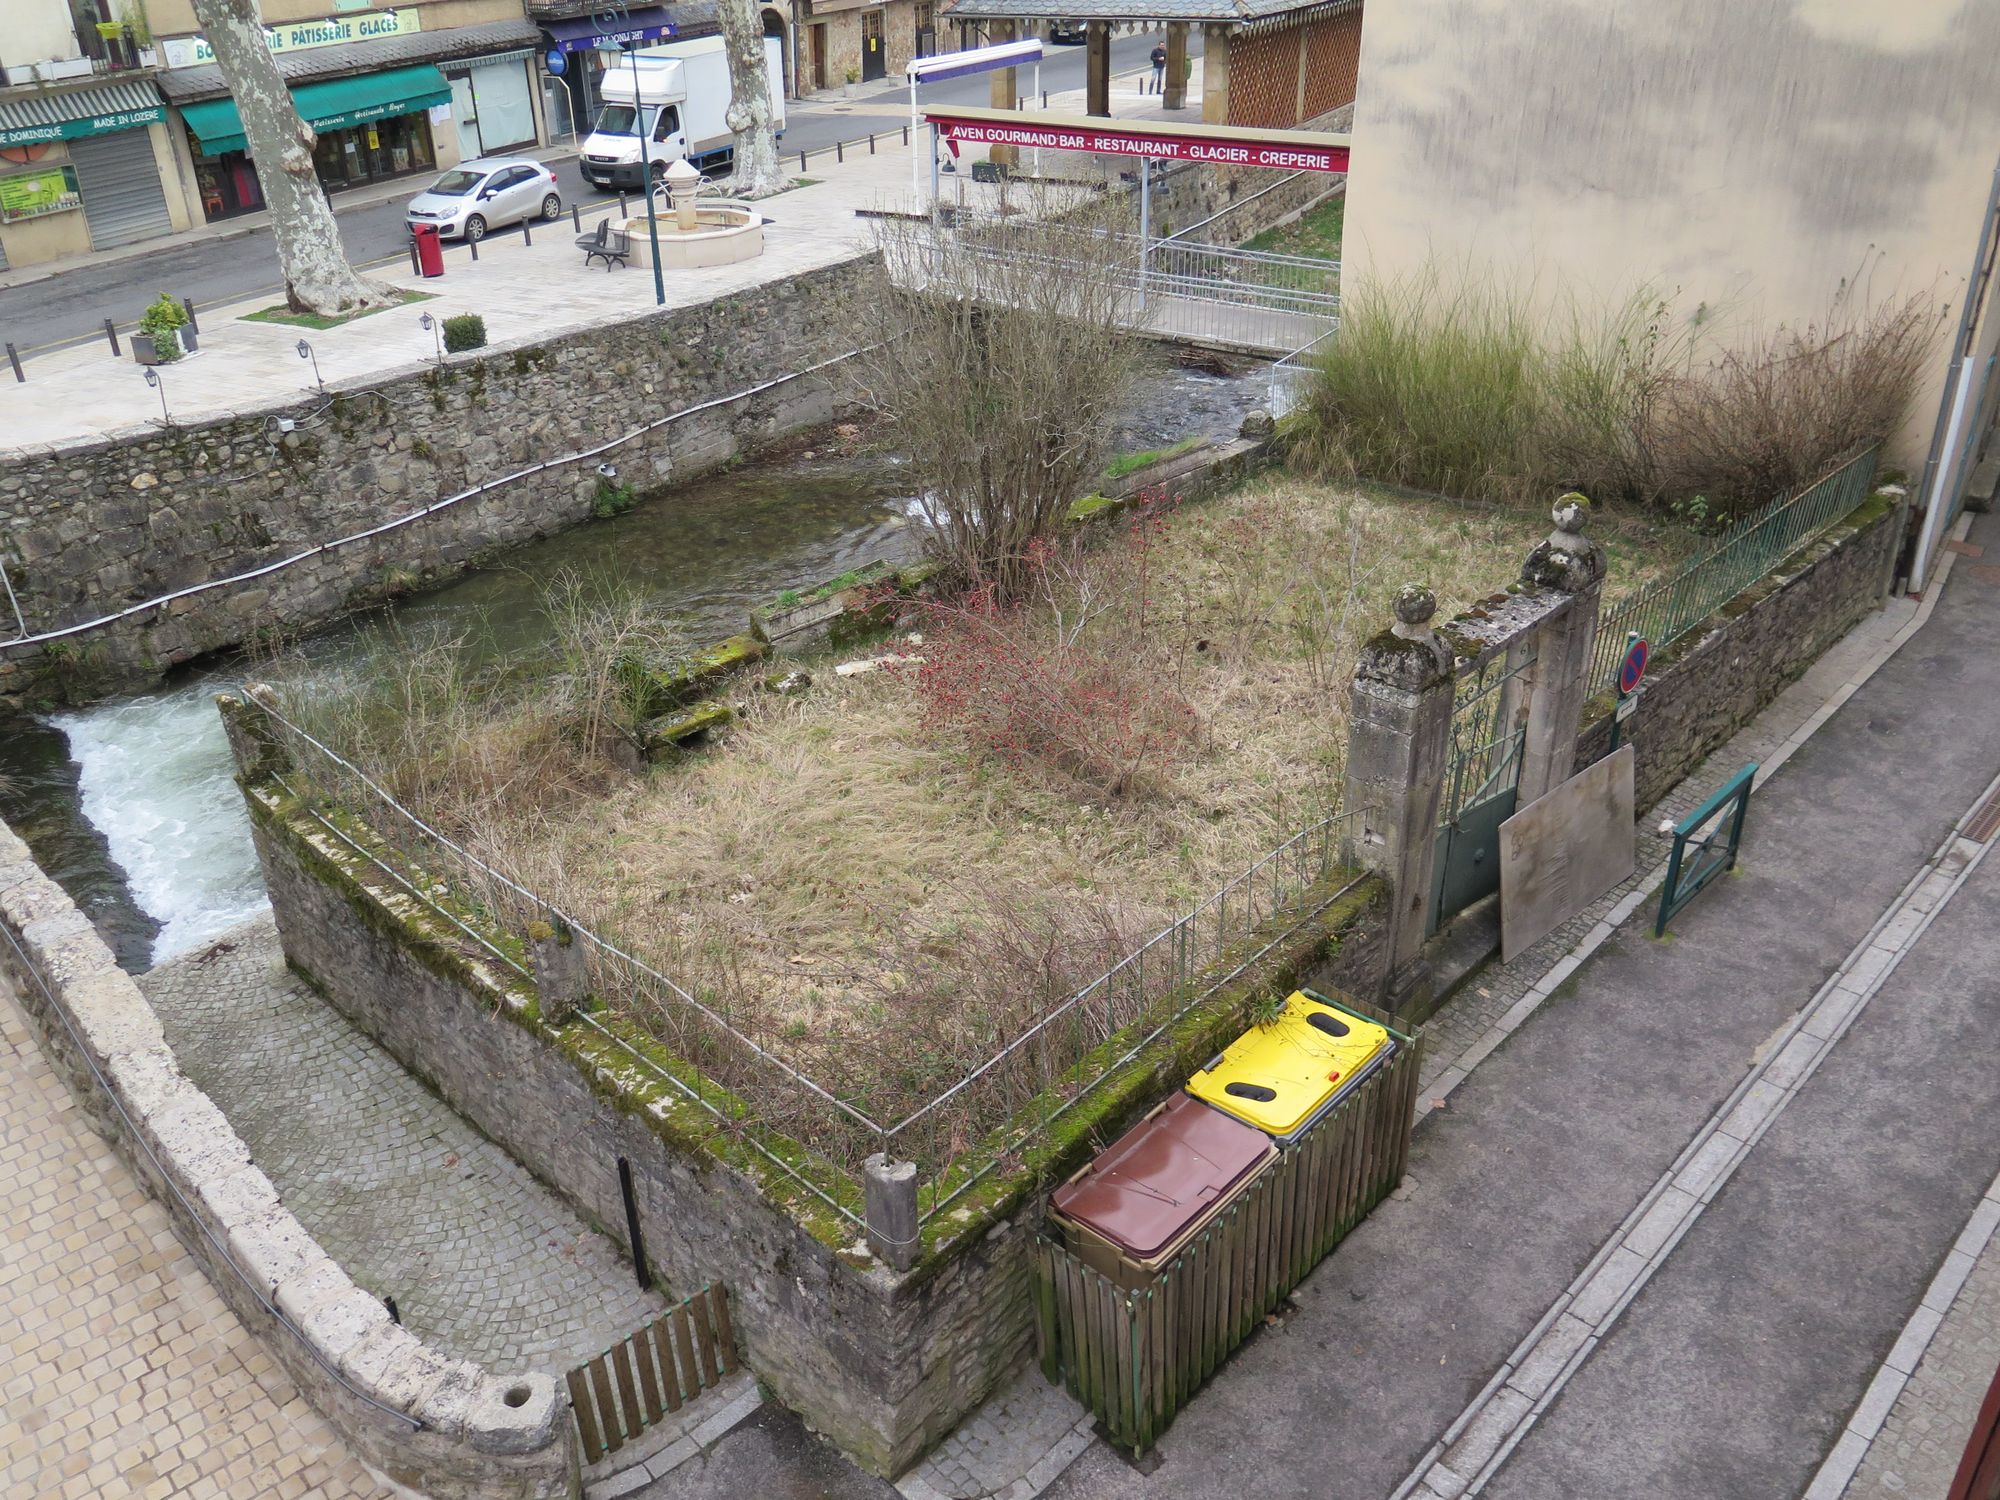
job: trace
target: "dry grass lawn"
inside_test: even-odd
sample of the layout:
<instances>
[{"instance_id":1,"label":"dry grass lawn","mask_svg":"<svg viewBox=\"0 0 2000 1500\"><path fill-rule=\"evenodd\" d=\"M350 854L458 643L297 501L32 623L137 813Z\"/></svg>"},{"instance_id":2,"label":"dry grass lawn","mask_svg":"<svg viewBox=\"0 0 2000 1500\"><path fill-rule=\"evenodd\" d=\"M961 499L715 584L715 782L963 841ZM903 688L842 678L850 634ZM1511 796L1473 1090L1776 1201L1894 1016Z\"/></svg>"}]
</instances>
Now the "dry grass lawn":
<instances>
[{"instance_id":1,"label":"dry grass lawn","mask_svg":"<svg viewBox=\"0 0 2000 1500\"><path fill-rule=\"evenodd\" d=\"M917 1089L920 1075L948 1080L1056 997L1329 809L1339 796L1347 686L1359 642L1388 621L1390 595L1407 580L1435 589L1444 615L1508 582L1549 523L1537 514L1390 496L1278 476L1174 514L1155 546L1151 641L1135 644L1193 710L1199 732L1143 794L1109 797L1059 773L971 754L963 738L930 726L910 668L836 679L831 660L809 663L816 683L798 698L745 693L746 718L717 745L613 791L562 825L532 864L565 871L567 891L668 969L728 1006L737 1024L769 1038L810 1069L853 1072L858 1057L897 1056ZM1649 517L1598 525L1611 554L1613 594L1671 565L1696 539Z\"/></svg>"}]
</instances>

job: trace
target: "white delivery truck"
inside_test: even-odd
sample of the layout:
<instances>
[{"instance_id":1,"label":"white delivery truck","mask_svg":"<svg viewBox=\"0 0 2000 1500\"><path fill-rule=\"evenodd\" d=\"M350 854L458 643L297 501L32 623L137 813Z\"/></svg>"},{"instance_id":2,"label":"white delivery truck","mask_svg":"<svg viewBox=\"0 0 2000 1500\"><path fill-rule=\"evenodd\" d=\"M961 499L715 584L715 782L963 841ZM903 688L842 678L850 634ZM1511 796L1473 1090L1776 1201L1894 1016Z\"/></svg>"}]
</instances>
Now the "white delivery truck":
<instances>
[{"instance_id":1,"label":"white delivery truck","mask_svg":"<svg viewBox=\"0 0 2000 1500\"><path fill-rule=\"evenodd\" d=\"M602 76L599 89L603 104L594 126L581 148L581 174L594 185L638 189L649 170L655 182L671 162L684 158L700 169L727 164L733 153L734 138L725 118L733 92L723 38L715 36L638 50L619 58ZM767 77L775 130L782 134L785 121L781 43L777 37L765 37Z\"/></svg>"}]
</instances>

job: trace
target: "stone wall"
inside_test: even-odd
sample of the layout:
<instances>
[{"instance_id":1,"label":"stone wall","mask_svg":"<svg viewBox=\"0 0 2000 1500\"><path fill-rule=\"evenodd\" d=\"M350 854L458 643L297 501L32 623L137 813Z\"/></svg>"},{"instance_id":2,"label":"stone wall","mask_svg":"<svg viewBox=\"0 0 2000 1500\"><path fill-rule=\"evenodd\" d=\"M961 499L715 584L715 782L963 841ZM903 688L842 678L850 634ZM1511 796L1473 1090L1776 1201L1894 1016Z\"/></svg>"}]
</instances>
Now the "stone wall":
<instances>
[{"instance_id":1,"label":"stone wall","mask_svg":"<svg viewBox=\"0 0 2000 1500\"><path fill-rule=\"evenodd\" d=\"M870 255L698 305L606 321L529 347L448 357L442 365L417 365L333 395L161 431L156 429L15 456L0 477L0 553L31 634L59 628L304 553L301 561L254 579L187 597L44 649L0 645L0 696L24 693L45 670L90 687L137 679L247 639L258 629L309 624L470 562L486 550L567 528L591 514L601 459L616 463L621 480L648 491L730 460L744 447L829 419L839 403L833 375L785 378L856 347L855 310L875 265ZM326 551L311 550L415 513L445 496L516 473L521 477L400 529ZM606 454L587 452L650 422L777 379L772 390L670 422Z\"/></svg>"},{"instance_id":2,"label":"stone wall","mask_svg":"<svg viewBox=\"0 0 2000 1500\"><path fill-rule=\"evenodd\" d=\"M866 1467L893 1476L953 1428L1027 1353L1033 1340L1032 1244L1040 1223L1043 1192L1236 1035L1254 995L1297 982L1326 958L1365 973L1380 893L1366 881L1283 941L1150 1049L1112 1074L1067 1120L1063 1135L1026 1148L924 1228L921 1259L897 1275L869 1254L860 1226L826 1206L639 1061L643 1056L687 1079L688 1067L613 1015L554 1027L543 1022L534 986L476 955L459 928L397 888L261 773L273 748L259 740L251 710L226 702L261 862L288 959L347 1016L536 1174L617 1236L625 1226L617 1162L630 1162L648 1256L674 1286L723 1282L746 1361L782 1400ZM800 1170L815 1171L812 1157L793 1147ZM361 825L342 823L344 834L367 839ZM843 1195L859 1210L851 1180Z\"/></svg>"},{"instance_id":3,"label":"stone wall","mask_svg":"<svg viewBox=\"0 0 2000 1500\"><path fill-rule=\"evenodd\" d=\"M1636 748L1637 805L1648 808L1749 721L1855 623L1881 602L1902 536L1903 508L1886 497L1876 497L1718 612L1705 625L1652 658L1637 709L1626 725L1625 736ZM1580 769L1609 752L1610 705L1601 702L1579 736L1576 766Z\"/></svg>"},{"instance_id":4,"label":"stone wall","mask_svg":"<svg viewBox=\"0 0 2000 1500\"><path fill-rule=\"evenodd\" d=\"M42 1047L92 1120L169 1212L180 1237L215 1288L360 1458L401 1487L444 1500L533 1500L577 1494L578 1467L568 1414L547 1374L498 1375L426 1347L323 1252L289 1211L216 1106L182 1072L147 1001L64 892L35 866L25 845L0 823L0 973L33 1021Z\"/></svg>"}]
</instances>

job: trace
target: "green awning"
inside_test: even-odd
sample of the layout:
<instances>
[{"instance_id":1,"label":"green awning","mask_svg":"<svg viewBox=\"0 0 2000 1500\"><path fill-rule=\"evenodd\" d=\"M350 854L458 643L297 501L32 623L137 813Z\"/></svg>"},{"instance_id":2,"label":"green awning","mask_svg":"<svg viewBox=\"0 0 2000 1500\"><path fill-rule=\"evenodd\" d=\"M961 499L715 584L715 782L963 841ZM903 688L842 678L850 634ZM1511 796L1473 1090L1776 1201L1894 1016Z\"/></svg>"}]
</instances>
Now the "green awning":
<instances>
[{"instance_id":1,"label":"green awning","mask_svg":"<svg viewBox=\"0 0 2000 1500\"><path fill-rule=\"evenodd\" d=\"M330 131L450 103L450 86L435 66L419 65L358 76L297 85L291 92L301 117L317 131ZM227 97L182 106L182 118L198 139L204 156L247 149L235 100Z\"/></svg>"}]
</instances>

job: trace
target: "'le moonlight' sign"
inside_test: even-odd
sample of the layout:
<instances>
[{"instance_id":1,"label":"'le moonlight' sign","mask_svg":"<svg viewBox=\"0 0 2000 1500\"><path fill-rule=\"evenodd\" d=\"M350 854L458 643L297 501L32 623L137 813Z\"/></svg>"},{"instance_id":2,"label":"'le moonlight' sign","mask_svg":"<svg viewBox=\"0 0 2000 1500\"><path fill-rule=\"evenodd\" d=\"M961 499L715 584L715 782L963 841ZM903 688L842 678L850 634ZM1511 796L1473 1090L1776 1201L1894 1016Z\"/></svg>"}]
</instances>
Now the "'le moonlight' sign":
<instances>
[{"instance_id":1,"label":"'le moonlight' sign","mask_svg":"<svg viewBox=\"0 0 2000 1500\"><path fill-rule=\"evenodd\" d=\"M1089 117L1043 115L1026 117L1009 111L930 109L923 114L948 139L963 144L991 144L1079 151L1162 160L1180 160L1221 165L1347 173L1350 153L1346 137L1313 132L1259 131L1233 127L1107 125Z\"/></svg>"}]
</instances>

